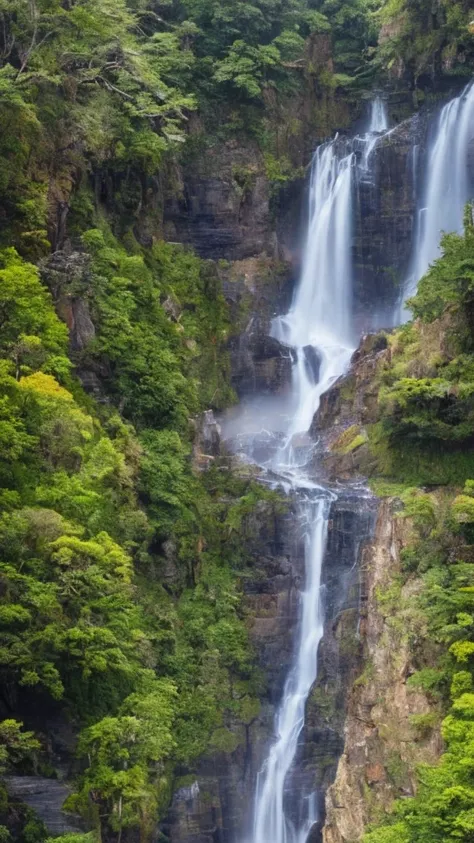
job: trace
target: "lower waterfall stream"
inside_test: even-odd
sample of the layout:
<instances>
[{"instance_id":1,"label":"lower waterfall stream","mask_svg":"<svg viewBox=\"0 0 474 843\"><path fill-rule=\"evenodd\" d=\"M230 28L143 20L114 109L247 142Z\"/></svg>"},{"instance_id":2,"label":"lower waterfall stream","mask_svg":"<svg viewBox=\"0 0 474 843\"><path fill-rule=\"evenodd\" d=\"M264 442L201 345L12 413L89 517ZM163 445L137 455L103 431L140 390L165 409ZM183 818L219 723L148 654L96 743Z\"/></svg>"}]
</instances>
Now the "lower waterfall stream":
<instances>
[{"instance_id":1,"label":"lower waterfall stream","mask_svg":"<svg viewBox=\"0 0 474 843\"><path fill-rule=\"evenodd\" d=\"M306 703L317 676L317 655L324 628L324 606L321 597L321 575L326 548L331 507L337 499L337 491L318 484L314 478L314 443L307 435L322 395L347 369L358 341L357 332L353 323L353 254L354 198L357 179L370 179L373 153L380 138L389 131L386 108L378 97L372 104L370 126L366 133L347 141L338 137L316 149L311 172L309 217L301 277L289 312L272 320L272 336L289 349L293 362L290 394L269 432L263 418L254 420L254 432L273 441L267 450L271 457L263 461L254 457L252 437L239 448L245 458L256 462L291 493L297 501L298 522L303 532L305 555L305 585L300 597L300 618L293 662L285 683L281 702L275 717L275 737L257 779L254 801L252 827L244 839L249 843L306 843L313 825L321 821L316 794L292 790L292 771L304 722ZM427 155L423 194L430 202L442 193L450 198L443 204L437 203L435 220L428 207L424 226L415 231L413 253L421 262L419 266L412 260L405 291L412 292L420 276L436 256L440 228L462 215L462 205L467 198L466 163L474 113L474 95L472 87L442 111ZM449 169L444 151L454 136L459 158Z\"/></svg>"}]
</instances>

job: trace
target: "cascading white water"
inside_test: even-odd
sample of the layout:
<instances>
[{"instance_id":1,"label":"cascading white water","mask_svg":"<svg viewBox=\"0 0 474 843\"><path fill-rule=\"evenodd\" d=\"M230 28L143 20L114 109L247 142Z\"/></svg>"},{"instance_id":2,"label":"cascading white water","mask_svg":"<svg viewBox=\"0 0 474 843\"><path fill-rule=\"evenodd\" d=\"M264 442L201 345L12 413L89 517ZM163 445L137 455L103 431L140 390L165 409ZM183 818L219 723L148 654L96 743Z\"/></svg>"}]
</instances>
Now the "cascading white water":
<instances>
[{"instance_id":1,"label":"cascading white water","mask_svg":"<svg viewBox=\"0 0 474 843\"><path fill-rule=\"evenodd\" d=\"M324 618L321 597L321 574L326 546L329 512L336 497L333 492L314 483L309 466L311 446L305 437L323 394L346 368L357 340L352 323L352 245L354 217L354 187L362 181L376 185L372 170L373 152L379 141L389 130L385 104L378 97L372 104L368 131L349 142L337 139L318 148L314 157L311 176L309 220L301 279L288 314L273 320L272 334L282 343L291 348L293 359L290 411L273 403L279 425L283 414L286 423L275 430L268 415L245 419L247 432L253 432L249 457L266 466L290 487L298 501L299 520L302 525L305 551L305 589L301 596L301 615L293 664L285 684L283 698L275 719L275 738L258 778L254 806L253 827L247 843L305 843L312 825L317 822L317 801L312 794L292 790L292 769L304 720L306 700L317 676L317 651L323 632ZM429 157L426 182L410 273L405 289L410 293L437 254L440 230L460 230L464 203L469 198L467 184L467 160L474 116L474 84L442 110ZM253 449L260 432L269 442L277 438L282 443L268 460L260 462ZM418 167L419 147L414 146L411 164L414 170Z\"/></svg>"},{"instance_id":2,"label":"cascading white water","mask_svg":"<svg viewBox=\"0 0 474 843\"><path fill-rule=\"evenodd\" d=\"M387 127L386 112L378 100L372 108L369 133L348 144L338 139L319 147L314 156L310 188L310 211L302 275L289 314L274 320L272 330L274 336L293 350L294 359L292 383L293 406L284 441L271 460L271 470L287 479L298 497L300 522L304 524L305 566L305 589L301 597L301 618L294 663L286 682L282 702L276 716L275 729L277 735L258 779L255 799L252 843L305 843L311 827L318 820L316 800L306 795L306 815L297 823L291 822L287 808L293 797L302 802L305 794L291 792L290 774L304 720L306 700L317 676L317 651L323 632L323 607L320 597L322 565L325 553L330 507L336 497L331 491L315 484L308 475L307 464L312 451L299 436L308 431L322 395L347 367L356 343L352 321L352 243L354 175L368 164L367 149ZM356 141L359 153L359 164L355 151Z\"/></svg>"},{"instance_id":3,"label":"cascading white water","mask_svg":"<svg viewBox=\"0 0 474 843\"><path fill-rule=\"evenodd\" d=\"M368 132L364 137L364 145L365 145L362 162L362 166L365 171L369 170L371 156L381 136L386 133L389 127L388 113L385 101L381 97L377 97L371 102L370 121Z\"/></svg>"},{"instance_id":4,"label":"cascading white water","mask_svg":"<svg viewBox=\"0 0 474 843\"><path fill-rule=\"evenodd\" d=\"M294 405L294 415L289 426L287 443L290 447L294 435L308 430L322 394L329 386L333 379L340 375L349 361L353 348L351 316L352 266L351 246L352 234L352 181L355 158L352 151L341 159L338 155L338 139L318 148L314 157L310 187L310 213L302 276L289 314L274 320L272 328L273 335L281 342L293 348L296 360L293 370L292 390ZM316 379L307 354L308 348L315 349L320 366Z\"/></svg>"},{"instance_id":5,"label":"cascading white water","mask_svg":"<svg viewBox=\"0 0 474 843\"><path fill-rule=\"evenodd\" d=\"M371 109L369 131L369 135L374 133L379 134L384 133L388 128L389 124L387 106L385 101L380 97L375 97L371 104Z\"/></svg>"},{"instance_id":6,"label":"cascading white water","mask_svg":"<svg viewBox=\"0 0 474 843\"><path fill-rule=\"evenodd\" d=\"M414 294L419 281L440 253L439 245L441 232L460 232L462 228L464 207L470 196L468 173L468 148L474 134L474 84L470 84L460 96L450 101L441 111L428 156L424 189L419 209L411 260L407 279L404 285L404 299ZM409 313L402 308L401 319L409 317Z\"/></svg>"},{"instance_id":7,"label":"cascading white water","mask_svg":"<svg viewBox=\"0 0 474 843\"><path fill-rule=\"evenodd\" d=\"M286 779L296 753L298 739L304 724L305 704L317 673L317 651L323 632L323 616L320 594L321 571L326 542L330 503L333 497L322 489L314 496L309 492L300 502L300 513L306 520L305 555L306 588L302 596L301 620L296 662L286 682L283 702L278 712L275 725L278 738L271 748L263 771L259 775L257 783L253 837L255 843L304 843L311 827L317 819L316 806L308 802L309 810L301 829L295 828L286 815L284 802L285 796Z\"/></svg>"}]
</instances>

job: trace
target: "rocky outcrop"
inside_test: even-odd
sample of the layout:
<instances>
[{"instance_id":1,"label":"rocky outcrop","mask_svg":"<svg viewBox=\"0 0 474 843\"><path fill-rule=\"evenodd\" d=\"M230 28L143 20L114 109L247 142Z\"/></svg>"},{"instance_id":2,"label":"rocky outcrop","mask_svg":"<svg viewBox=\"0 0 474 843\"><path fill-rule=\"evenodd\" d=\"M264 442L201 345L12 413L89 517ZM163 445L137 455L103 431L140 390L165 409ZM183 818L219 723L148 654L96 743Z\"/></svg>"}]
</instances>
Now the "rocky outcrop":
<instances>
[{"instance_id":1,"label":"rocky outcrop","mask_svg":"<svg viewBox=\"0 0 474 843\"><path fill-rule=\"evenodd\" d=\"M81 352L95 338L96 332L91 316L88 303L84 296L84 292L90 282L90 256L83 252L64 250L53 253L40 267L42 278L49 288L53 296L58 314L66 324L69 330L71 352Z\"/></svg>"},{"instance_id":2,"label":"rocky outcrop","mask_svg":"<svg viewBox=\"0 0 474 843\"><path fill-rule=\"evenodd\" d=\"M364 476L370 475L373 461L367 442L366 426L378 421L379 373L383 368L384 363L390 360L391 351L387 335L383 332L364 336L359 346L352 357L349 369L346 375L338 379L322 397L318 412L313 420L310 433L314 438L321 437L323 447L317 454L318 463L322 463L327 476L330 481L350 480L359 475Z\"/></svg>"},{"instance_id":3,"label":"rocky outcrop","mask_svg":"<svg viewBox=\"0 0 474 843\"><path fill-rule=\"evenodd\" d=\"M194 420L194 427L195 431L193 445L193 465L196 471L202 470L208 467L220 452L221 430L212 410L207 410L198 418Z\"/></svg>"},{"instance_id":4,"label":"rocky outcrop","mask_svg":"<svg viewBox=\"0 0 474 843\"><path fill-rule=\"evenodd\" d=\"M414 670L410 642L410 629L416 621L409 616L409 598L418 585L412 581L399 587L400 555L410 538L410 529L406 521L395 516L393 501L383 500L380 506L374 540L364 551L362 563L362 595L360 628L364 669L354 684L349 697L345 731L344 751L339 762L335 782L328 790L326 798L326 820L323 836L324 843L355 843L360 840L367 825L389 809L397 796L411 796L415 788L415 768L421 762L434 763L439 756L441 747L439 732L433 728L420 730L414 725L416 716L430 714L432 707L424 692L410 688L406 680Z\"/></svg>"},{"instance_id":5,"label":"rocky outcrop","mask_svg":"<svg viewBox=\"0 0 474 843\"><path fill-rule=\"evenodd\" d=\"M255 394L272 394L284 392L291 380L291 358L289 349L270 336L271 318L289 308L293 286L287 265L264 255L240 261L219 269L223 291L230 308L231 318L234 329L229 344L231 360L232 383L239 397Z\"/></svg>"}]
</instances>

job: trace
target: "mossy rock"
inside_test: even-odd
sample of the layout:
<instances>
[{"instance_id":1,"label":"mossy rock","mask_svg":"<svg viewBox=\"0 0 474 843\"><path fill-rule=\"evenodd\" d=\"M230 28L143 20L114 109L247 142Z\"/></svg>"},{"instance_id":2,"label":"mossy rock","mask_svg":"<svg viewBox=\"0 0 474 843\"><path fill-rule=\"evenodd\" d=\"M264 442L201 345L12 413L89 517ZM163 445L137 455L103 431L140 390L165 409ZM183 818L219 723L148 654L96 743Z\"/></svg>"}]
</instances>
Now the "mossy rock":
<instances>
[{"instance_id":1,"label":"mossy rock","mask_svg":"<svg viewBox=\"0 0 474 843\"><path fill-rule=\"evenodd\" d=\"M209 746L211 750L215 750L226 754L230 754L234 752L243 740L244 736L242 731L232 731L222 726L214 731L211 737Z\"/></svg>"},{"instance_id":2,"label":"mossy rock","mask_svg":"<svg viewBox=\"0 0 474 843\"><path fill-rule=\"evenodd\" d=\"M331 451L343 456L353 452L365 444L367 440L365 432L361 429L359 425L355 424L345 430L336 440L331 447Z\"/></svg>"}]
</instances>

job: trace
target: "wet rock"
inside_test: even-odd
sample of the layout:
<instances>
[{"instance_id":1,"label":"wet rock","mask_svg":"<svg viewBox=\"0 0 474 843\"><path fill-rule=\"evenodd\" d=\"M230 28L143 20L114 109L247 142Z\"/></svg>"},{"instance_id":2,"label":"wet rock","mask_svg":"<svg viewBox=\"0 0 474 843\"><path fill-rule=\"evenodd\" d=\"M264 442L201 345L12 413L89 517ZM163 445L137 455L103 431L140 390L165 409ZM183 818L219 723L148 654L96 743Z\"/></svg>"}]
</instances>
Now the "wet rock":
<instances>
[{"instance_id":1,"label":"wet rock","mask_svg":"<svg viewBox=\"0 0 474 843\"><path fill-rule=\"evenodd\" d=\"M203 447L206 452L214 456L219 455L220 445L220 428L216 420L212 410L208 410L203 413L201 429L201 442Z\"/></svg>"},{"instance_id":2,"label":"wet rock","mask_svg":"<svg viewBox=\"0 0 474 843\"><path fill-rule=\"evenodd\" d=\"M318 383L321 364L321 356L317 349L313 346L310 345L303 348L303 352L305 356L305 363L313 383Z\"/></svg>"},{"instance_id":3,"label":"wet rock","mask_svg":"<svg viewBox=\"0 0 474 843\"><path fill-rule=\"evenodd\" d=\"M271 337L271 321L274 316L287 310L290 304L293 286L287 266L264 255L236 262L229 267L219 270L225 298L229 305L234 331L229 343L233 386L240 397L256 394L271 394L284 392L291 379L291 350Z\"/></svg>"},{"instance_id":4,"label":"wet rock","mask_svg":"<svg viewBox=\"0 0 474 843\"><path fill-rule=\"evenodd\" d=\"M317 455L318 464L322 464L329 480L349 480L359 474L368 475L371 459L367 444L366 426L378 421L378 407L379 385L376 376L379 370L391 356L386 333L381 332L364 336L352 358L348 373L336 381L322 397L320 406L313 420L310 433L313 438L322 440L324 450Z\"/></svg>"},{"instance_id":5,"label":"wet rock","mask_svg":"<svg viewBox=\"0 0 474 843\"><path fill-rule=\"evenodd\" d=\"M405 121L379 140L371 156L370 178L361 177L357 186L356 215L354 238L354 286L353 291L357 325L360 331L381 327L390 327L392 323L392 314L401 292L401 283L406 276L413 243L414 224L416 212L416 187L426 144L429 118L427 114L417 115Z\"/></svg>"},{"instance_id":6,"label":"wet rock","mask_svg":"<svg viewBox=\"0 0 474 843\"><path fill-rule=\"evenodd\" d=\"M233 346L233 356L236 364L234 369L233 384L239 396L258 394L273 394L285 391L291 380L292 359L290 350L275 339L268 336L257 318L252 318L243 334L239 336L237 341Z\"/></svg>"},{"instance_id":7,"label":"wet rock","mask_svg":"<svg viewBox=\"0 0 474 843\"><path fill-rule=\"evenodd\" d=\"M40 819L45 825L50 835L55 836L72 833L77 833L84 830L79 817L67 814L63 810L63 805L70 792L70 788L60 781L45 778L38 776L12 776L5 779L6 788L10 798L24 802L35 811Z\"/></svg>"},{"instance_id":8,"label":"wet rock","mask_svg":"<svg viewBox=\"0 0 474 843\"><path fill-rule=\"evenodd\" d=\"M212 410L206 410L200 417L195 420L194 425L195 433L193 447L193 463L196 470L202 470L208 467L211 462L219 455L221 442L221 430Z\"/></svg>"}]
</instances>

